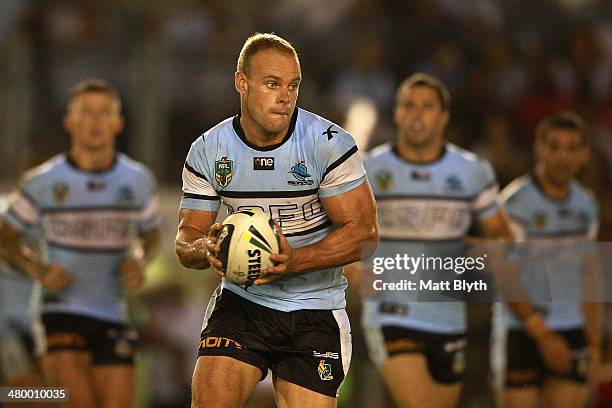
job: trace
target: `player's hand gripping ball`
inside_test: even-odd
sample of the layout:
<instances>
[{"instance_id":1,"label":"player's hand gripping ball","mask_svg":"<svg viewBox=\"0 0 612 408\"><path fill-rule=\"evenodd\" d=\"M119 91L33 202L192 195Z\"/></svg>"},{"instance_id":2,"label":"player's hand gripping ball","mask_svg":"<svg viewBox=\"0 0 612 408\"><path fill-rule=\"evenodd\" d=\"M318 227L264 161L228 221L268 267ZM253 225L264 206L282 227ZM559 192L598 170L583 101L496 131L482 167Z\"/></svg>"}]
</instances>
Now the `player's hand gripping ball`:
<instances>
[{"instance_id":1,"label":"player's hand gripping ball","mask_svg":"<svg viewBox=\"0 0 612 408\"><path fill-rule=\"evenodd\" d=\"M270 258L271 253L279 253L280 239L273 221L267 214L260 210L243 210L232 214L223 221L223 226L217 237L217 243L220 249L216 256L223 264L222 268L227 279L238 285L249 286L260 276L263 270L274 265Z\"/></svg>"}]
</instances>

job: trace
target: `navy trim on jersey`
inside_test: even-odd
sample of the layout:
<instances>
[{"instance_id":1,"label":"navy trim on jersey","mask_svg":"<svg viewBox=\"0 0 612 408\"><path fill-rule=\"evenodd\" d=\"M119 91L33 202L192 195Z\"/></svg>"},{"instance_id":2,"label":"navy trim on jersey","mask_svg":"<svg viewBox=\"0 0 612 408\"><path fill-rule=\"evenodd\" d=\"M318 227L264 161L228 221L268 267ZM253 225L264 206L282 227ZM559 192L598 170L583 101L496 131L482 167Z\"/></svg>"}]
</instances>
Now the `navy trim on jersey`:
<instances>
[{"instance_id":1,"label":"navy trim on jersey","mask_svg":"<svg viewBox=\"0 0 612 408\"><path fill-rule=\"evenodd\" d=\"M338 159L329 166L328 167L325 171L322 176L322 180L324 180L326 176L326 175L339 166L350 157L358 151L358 150L357 146L354 146L350 149Z\"/></svg>"},{"instance_id":2,"label":"navy trim on jersey","mask_svg":"<svg viewBox=\"0 0 612 408\"><path fill-rule=\"evenodd\" d=\"M206 200L215 201L220 200L220 197L216 196L201 195L192 193L183 193L182 199L183 198L188 198L202 200Z\"/></svg>"},{"instance_id":3,"label":"navy trim on jersey","mask_svg":"<svg viewBox=\"0 0 612 408\"><path fill-rule=\"evenodd\" d=\"M97 206L95 207L65 207L49 208L45 208L41 209L41 213L47 214L51 213L68 212L89 212L106 211L129 212L141 211L143 208L143 206L133 207L109 206Z\"/></svg>"},{"instance_id":4,"label":"navy trim on jersey","mask_svg":"<svg viewBox=\"0 0 612 408\"><path fill-rule=\"evenodd\" d=\"M109 166L103 169L95 170L87 170L80 168L76 162L72 159L69 152L65 152L64 156L67 163L76 170L80 172L92 174L100 174L107 173L113 170L118 162L118 154L114 154L112 162Z\"/></svg>"},{"instance_id":5,"label":"navy trim on jersey","mask_svg":"<svg viewBox=\"0 0 612 408\"><path fill-rule=\"evenodd\" d=\"M37 209L39 209L39 207L35 200L34 199L25 189L21 188L20 190L20 194L22 194L30 203L32 205Z\"/></svg>"},{"instance_id":6,"label":"navy trim on jersey","mask_svg":"<svg viewBox=\"0 0 612 408\"><path fill-rule=\"evenodd\" d=\"M286 238L287 237L291 237L307 235L321 230L329 227L333 225L332 221L330 220L329 220L324 223L314 227L307 230L301 231L294 233L284 234Z\"/></svg>"},{"instance_id":7,"label":"navy trim on jersey","mask_svg":"<svg viewBox=\"0 0 612 408\"><path fill-rule=\"evenodd\" d=\"M52 241L48 241L47 244L51 247L78 252L93 253L113 253L126 252L126 248L92 248L69 245L61 244Z\"/></svg>"},{"instance_id":8,"label":"navy trim on jersey","mask_svg":"<svg viewBox=\"0 0 612 408\"><path fill-rule=\"evenodd\" d=\"M413 165L430 165L434 163L442 160L445 156L447 152L447 148L445 144L442 148L442 149L437 157L432 160L425 162L415 162L402 157L398 149L396 144L393 144L391 150L394 155L400 160Z\"/></svg>"},{"instance_id":9,"label":"navy trim on jersey","mask_svg":"<svg viewBox=\"0 0 612 408\"><path fill-rule=\"evenodd\" d=\"M293 133L297 120L298 112L299 108L295 107L292 116L288 129L286 134L280 142L276 144L264 147L258 146L248 141L242 128L240 124L240 118L241 114L240 112L233 118L232 123L235 132L238 137L249 147L255 150L260 151L270 151L275 149L279 147L285 143L289 139Z\"/></svg>"},{"instance_id":10,"label":"navy trim on jersey","mask_svg":"<svg viewBox=\"0 0 612 408\"><path fill-rule=\"evenodd\" d=\"M208 180L205 175L201 174L186 162L185 162L184 166L188 171L198 177L207 181L209 181Z\"/></svg>"},{"instance_id":11,"label":"navy trim on jersey","mask_svg":"<svg viewBox=\"0 0 612 408\"><path fill-rule=\"evenodd\" d=\"M31 227L35 224L33 223L31 223L25 220L20 216L10 207L7 209L7 213L9 214L19 222L27 227Z\"/></svg>"},{"instance_id":12,"label":"navy trim on jersey","mask_svg":"<svg viewBox=\"0 0 612 408\"><path fill-rule=\"evenodd\" d=\"M420 199L446 201L471 201L477 196L469 196L465 197L459 196L445 196L429 195L407 194L392 194L388 195L376 195L375 197L377 201L389 200L406 199Z\"/></svg>"},{"instance_id":13,"label":"navy trim on jersey","mask_svg":"<svg viewBox=\"0 0 612 408\"><path fill-rule=\"evenodd\" d=\"M277 191L229 191L225 190L217 192L220 196L234 198L283 198L304 197L316 194L318 193L318 188L313 189L305 190Z\"/></svg>"}]
</instances>

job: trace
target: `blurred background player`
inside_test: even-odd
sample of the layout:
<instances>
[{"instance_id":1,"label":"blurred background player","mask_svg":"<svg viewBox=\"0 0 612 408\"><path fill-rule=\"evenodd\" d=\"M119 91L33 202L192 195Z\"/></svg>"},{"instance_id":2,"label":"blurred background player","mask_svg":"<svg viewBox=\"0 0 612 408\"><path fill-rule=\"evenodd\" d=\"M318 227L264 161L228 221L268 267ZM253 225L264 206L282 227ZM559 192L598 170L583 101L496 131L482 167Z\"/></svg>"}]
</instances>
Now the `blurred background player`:
<instances>
[{"instance_id":1,"label":"blurred background player","mask_svg":"<svg viewBox=\"0 0 612 408\"><path fill-rule=\"evenodd\" d=\"M501 199L511 219L511 227L518 241L530 243L524 250L531 255L523 255L521 282L529 299L496 305L494 348L498 385L503 386L503 407L508 408L538 407L542 398L546 407L573 408L585 406L589 365L596 366L601 358L602 335L600 303L594 302L596 293L585 293L588 288L597 285L597 263L578 245L585 240L597 240L599 224L598 207L593 194L573 178L589 158L588 130L584 122L577 114L567 112L546 117L538 124L534 143L536 160L535 172L516 179L500 193Z\"/></svg>"},{"instance_id":2,"label":"blurred background player","mask_svg":"<svg viewBox=\"0 0 612 408\"><path fill-rule=\"evenodd\" d=\"M270 255L277 265L267 269L247 290L224 279L211 300L205 318L193 381L193 407L241 407L257 384L271 368L278 407L335 407L338 391L347 373L351 356L350 326L345 310L344 291L347 285L341 266L373 253L378 237L373 197L353 138L340 127L295 105L302 76L296 50L285 40L273 34L255 34L247 39L238 58L235 86L240 96L240 112L206 132L191 145L183 172L183 189L176 249L183 266L199 269L211 267L222 277L221 263L214 255L218 249L215 240L221 224L214 224L222 200L229 212L257 208L270 213L282 230L280 254Z\"/></svg>"},{"instance_id":3,"label":"blurred background player","mask_svg":"<svg viewBox=\"0 0 612 408\"><path fill-rule=\"evenodd\" d=\"M147 168L115 150L115 139L124 127L119 94L110 84L99 79L77 83L70 92L64 126L71 138L70 149L25 174L18 189L12 194L6 216L0 225L0 238L5 249L2 255L11 266L26 273L41 283L43 287L37 344L43 354L42 365L50 385L70 388L70 405L76 407L132 407L135 388L133 358L137 335L127 320L124 289L137 289L144 281L144 263L156 253L159 239L156 190L156 182ZM42 258L23 244L24 231L39 226L45 247Z\"/></svg>"},{"instance_id":4,"label":"blurred background player","mask_svg":"<svg viewBox=\"0 0 612 408\"><path fill-rule=\"evenodd\" d=\"M395 142L382 145L374 149L364 162L368 177L373 181L373 190L376 198L381 242L376 254L407 254L414 257L429 256L442 257L462 255L464 239L474 219L485 237L510 239L510 232L505 219L495 201L498 187L493 169L488 163L477 156L446 141L444 135L450 116L450 97L446 86L433 76L417 73L406 79L397 90L394 114L394 119L397 130ZM396 403L403 408L454 407L459 399L462 379L465 366L464 351L466 344L466 317L463 303L458 301L436 302L411 302L406 295L389 299L384 295L364 300L363 312L364 326L370 356L378 367ZM427 270L421 277L432 272Z\"/></svg>"}]
</instances>

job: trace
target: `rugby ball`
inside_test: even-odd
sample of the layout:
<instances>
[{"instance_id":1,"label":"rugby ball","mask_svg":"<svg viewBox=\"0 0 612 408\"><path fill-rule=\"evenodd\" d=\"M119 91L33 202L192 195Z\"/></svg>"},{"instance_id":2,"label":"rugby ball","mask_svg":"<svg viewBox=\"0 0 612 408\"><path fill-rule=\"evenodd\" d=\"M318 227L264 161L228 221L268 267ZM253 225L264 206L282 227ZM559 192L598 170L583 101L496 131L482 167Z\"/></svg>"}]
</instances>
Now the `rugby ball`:
<instances>
[{"instance_id":1,"label":"rugby ball","mask_svg":"<svg viewBox=\"0 0 612 408\"><path fill-rule=\"evenodd\" d=\"M267 213L260 210L242 210L229 216L222 222L223 226L217 237L217 243L220 249L216 256L223 264L222 268L227 279L238 285L249 286L261 275L262 270L275 265L270 259L270 254L279 253L280 239L274 223Z\"/></svg>"}]
</instances>

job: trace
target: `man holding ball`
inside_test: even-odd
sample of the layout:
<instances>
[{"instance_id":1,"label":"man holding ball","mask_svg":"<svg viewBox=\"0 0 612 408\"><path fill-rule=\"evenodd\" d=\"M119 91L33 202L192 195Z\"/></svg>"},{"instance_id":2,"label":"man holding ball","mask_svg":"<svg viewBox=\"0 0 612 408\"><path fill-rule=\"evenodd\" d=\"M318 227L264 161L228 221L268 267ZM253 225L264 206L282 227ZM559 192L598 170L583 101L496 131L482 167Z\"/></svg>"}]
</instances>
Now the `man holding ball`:
<instances>
[{"instance_id":1,"label":"man holding ball","mask_svg":"<svg viewBox=\"0 0 612 408\"><path fill-rule=\"evenodd\" d=\"M253 285L243 288L225 279L213 295L206 313L193 381L192 402L194 407L242 407L256 385L271 368L278 407L335 407L340 386L348 370L351 354L350 327L345 309L343 266L368 256L374 251L378 240L378 230L373 196L354 139L340 127L316 115L296 107L301 71L296 51L289 42L273 34L255 34L246 40L238 58L235 86L240 96L240 112L207 131L192 144L183 169L183 197L180 208L176 250L182 265L197 269L211 268L222 277L223 265L215 255L220 250L215 240L222 225L214 223L222 200L229 212L260 208L276 220L281 243L279 253L269 256L277 265L264 269Z\"/></svg>"}]
</instances>

